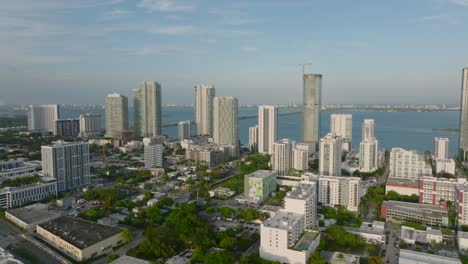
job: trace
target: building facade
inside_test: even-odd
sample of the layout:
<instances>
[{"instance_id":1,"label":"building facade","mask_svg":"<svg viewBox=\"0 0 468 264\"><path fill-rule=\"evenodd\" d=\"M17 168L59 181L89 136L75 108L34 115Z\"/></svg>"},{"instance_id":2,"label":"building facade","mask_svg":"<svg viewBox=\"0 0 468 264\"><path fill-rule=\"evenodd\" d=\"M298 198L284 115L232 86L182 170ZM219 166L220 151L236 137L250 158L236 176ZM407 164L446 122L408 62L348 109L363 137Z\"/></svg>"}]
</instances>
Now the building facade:
<instances>
[{"instance_id":1,"label":"building facade","mask_svg":"<svg viewBox=\"0 0 468 264\"><path fill-rule=\"evenodd\" d=\"M271 194L272 192L276 191L276 180L277 172L275 171L259 170L249 174L244 175L244 198L251 203L260 203L267 199Z\"/></svg>"},{"instance_id":2,"label":"building facade","mask_svg":"<svg viewBox=\"0 0 468 264\"><path fill-rule=\"evenodd\" d=\"M460 108L460 119L459 140L459 159L464 162L468 162L468 68L464 68L462 71L461 95Z\"/></svg>"},{"instance_id":3,"label":"building facade","mask_svg":"<svg viewBox=\"0 0 468 264\"><path fill-rule=\"evenodd\" d=\"M284 199L285 210L296 213L303 214L305 221L305 228L310 229L317 228L317 182L300 182L292 188L292 190L287 193Z\"/></svg>"},{"instance_id":4,"label":"building facade","mask_svg":"<svg viewBox=\"0 0 468 264\"><path fill-rule=\"evenodd\" d=\"M361 179L356 177L346 177L324 176L319 176L318 181L318 202L323 205L333 207L340 206L344 207L353 212L357 212L359 206L361 195Z\"/></svg>"},{"instance_id":5,"label":"building facade","mask_svg":"<svg viewBox=\"0 0 468 264\"><path fill-rule=\"evenodd\" d=\"M55 104L48 105L30 105L28 113L28 131L43 131L54 132L54 121L60 118L60 109L59 105Z\"/></svg>"},{"instance_id":6,"label":"building facade","mask_svg":"<svg viewBox=\"0 0 468 264\"><path fill-rule=\"evenodd\" d=\"M360 144L359 153L359 170L362 172L372 172L378 169L379 165L378 141L374 138L370 138L372 139L367 139L363 140Z\"/></svg>"},{"instance_id":7,"label":"building facade","mask_svg":"<svg viewBox=\"0 0 468 264\"><path fill-rule=\"evenodd\" d=\"M77 137L79 133L80 129L79 124L80 126L79 119L60 119L54 121L54 129L53 133L55 136L64 137Z\"/></svg>"},{"instance_id":8,"label":"building facade","mask_svg":"<svg viewBox=\"0 0 468 264\"><path fill-rule=\"evenodd\" d=\"M447 138L435 138L434 141L434 155L435 159L448 159L448 153L449 139Z\"/></svg>"},{"instance_id":9,"label":"building facade","mask_svg":"<svg viewBox=\"0 0 468 264\"><path fill-rule=\"evenodd\" d=\"M386 221L413 221L425 224L429 226L438 226L436 227L444 226L444 227L449 225L448 214L448 209L437 205L423 204L395 201L389 200L391 201L383 201L381 208L381 217Z\"/></svg>"},{"instance_id":10,"label":"building facade","mask_svg":"<svg viewBox=\"0 0 468 264\"><path fill-rule=\"evenodd\" d=\"M101 133L101 115L97 114L84 114L79 116L79 127L80 131L79 133L79 137L86 138L94 138L98 137Z\"/></svg>"},{"instance_id":11,"label":"building facade","mask_svg":"<svg viewBox=\"0 0 468 264\"><path fill-rule=\"evenodd\" d=\"M40 163L36 162L29 162L22 158L17 159L12 159L5 161L0 161L0 183L7 180L18 178L31 176L40 171L41 167Z\"/></svg>"},{"instance_id":12,"label":"building facade","mask_svg":"<svg viewBox=\"0 0 468 264\"><path fill-rule=\"evenodd\" d=\"M38 202L44 199L51 197L57 197L57 183L56 179L49 177L43 177L43 182L41 183L34 184L16 187L6 187L0 190L0 208L7 210L24 205L31 202Z\"/></svg>"},{"instance_id":13,"label":"building facade","mask_svg":"<svg viewBox=\"0 0 468 264\"><path fill-rule=\"evenodd\" d=\"M161 167L163 166L163 158L164 146L160 144L156 144L154 145L148 145L144 147L144 160L145 166L146 168Z\"/></svg>"},{"instance_id":14,"label":"building facade","mask_svg":"<svg viewBox=\"0 0 468 264\"><path fill-rule=\"evenodd\" d=\"M320 127L321 123L320 120L321 100L322 78L322 74L303 74L303 83L302 90L303 94L302 113L302 142L311 144L315 144L315 148L319 142L320 134Z\"/></svg>"},{"instance_id":15,"label":"building facade","mask_svg":"<svg viewBox=\"0 0 468 264\"><path fill-rule=\"evenodd\" d=\"M143 81L138 88L133 91L134 99L134 134L136 138L145 137L151 137L161 135L162 116L161 111L161 86L158 82L150 81Z\"/></svg>"},{"instance_id":16,"label":"building facade","mask_svg":"<svg viewBox=\"0 0 468 264\"><path fill-rule=\"evenodd\" d=\"M191 130L191 121L189 120L185 121L182 121L178 122L178 136L179 140L190 139L192 135Z\"/></svg>"},{"instance_id":17,"label":"building facade","mask_svg":"<svg viewBox=\"0 0 468 264\"><path fill-rule=\"evenodd\" d=\"M341 137L343 142L342 147L344 151L350 151L352 146L352 115L350 114L331 114L330 123L330 132L335 134Z\"/></svg>"},{"instance_id":18,"label":"building facade","mask_svg":"<svg viewBox=\"0 0 468 264\"><path fill-rule=\"evenodd\" d=\"M76 189L76 188L85 186L90 184L90 174L89 151L89 144L84 142L68 142L58 141L50 145L41 147L42 161L42 168L45 176L52 177L57 180L57 191L59 192Z\"/></svg>"},{"instance_id":19,"label":"building facade","mask_svg":"<svg viewBox=\"0 0 468 264\"><path fill-rule=\"evenodd\" d=\"M364 119L362 125L362 141L366 140L367 139L371 139L375 137L374 130L374 120L372 119Z\"/></svg>"},{"instance_id":20,"label":"building facade","mask_svg":"<svg viewBox=\"0 0 468 264\"><path fill-rule=\"evenodd\" d=\"M288 139L283 139L278 141L273 144L273 153L271 157L271 164L273 170L277 171L278 175L287 175L292 167L292 149L294 148L295 142Z\"/></svg>"},{"instance_id":21,"label":"building facade","mask_svg":"<svg viewBox=\"0 0 468 264\"><path fill-rule=\"evenodd\" d=\"M277 141L277 135L278 111L276 107L272 106L263 105L258 107L258 152L264 154L273 154L273 143Z\"/></svg>"},{"instance_id":22,"label":"building facade","mask_svg":"<svg viewBox=\"0 0 468 264\"><path fill-rule=\"evenodd\" d=\"M124 132L128 131L128 98L120 94L116 93L112 93L107 96L105 100L105 107L106 129L106 136L113 138L119 138L122 134Z\"/></svg>"},{"instance_id":23,"label":"building facade","mask_svg":"<svg viewBox=\"0 0 468 264\"><path fill-rule=\"evenodd\" d=\"M416 151L412 150L407 150L400 148L392 148L390 155L390 177L417 179L420 177L428 176L432 176L432 167L423 155L419 155Z\"/></svg>"},{"instance_id":24,"label":"building facade","mask_svg":"<svg viewBox=\"0 0 468 264\"><path fill-rule=\"evenodd\" d=\"M256 126L249 127L249 150L252 152L258 152L258 125Z\"/></svg>"},{"instance_id":25,"label":"building facade","mask_svg":"<svg viewBox=\"0 0 468 264\"><path fill-rule=\"evenodd\" d=\"M338 176L341 175L341 170L342 148L342 141L341 137L335 134L329 133L320 140L319 155L319 174L322 175Z\"/></svg>"},{"instance_id":26,"label":"building facade","mask_svg":"<svg viewBox=\"0 0 468 264\"><path fill-rule=\"evenodd\" d=\"M213 85L196 85L195 88L195 123L197 135L202 135L213 136L213 102L215 95L215 89Z\"/></svg>"},{"instance_id":27,"label":"building facade","mask_svg":"<svg viewBox=\"0 0 468 264\"><path fill-rule=\"evenodd\" d=\"M214 143L218 144L235 145L239 145L238 134L238 102L237 98L231 97L215 97L213 101L213 139Z\"/></svg>"}]
</instances>

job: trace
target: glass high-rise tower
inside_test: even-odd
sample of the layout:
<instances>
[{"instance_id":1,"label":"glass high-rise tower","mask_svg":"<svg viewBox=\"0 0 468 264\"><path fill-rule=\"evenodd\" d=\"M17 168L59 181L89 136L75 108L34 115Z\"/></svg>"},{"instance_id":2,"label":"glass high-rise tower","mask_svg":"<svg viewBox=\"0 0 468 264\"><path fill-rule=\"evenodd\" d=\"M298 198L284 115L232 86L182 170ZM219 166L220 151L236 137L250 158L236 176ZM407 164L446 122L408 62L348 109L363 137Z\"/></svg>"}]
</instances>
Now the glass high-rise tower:
<instances>
[{"instance_id":1,"label":"glass high-rise tower","mask_svg":"<svg viewBox=\"0 0 468 264\"><path fill-rule=\"evenodd\" d=\"M460 114L460 121L459 142L459 158L461 161L468 162L468 68L464 68L462 72L462 84L461 91Z\"/></svg>"},{"instance_id":2,"label":"glass high-rise tower","mask_svg":"<svg viewBox=\"0 0 468 264\"><path fill-rule=\"evenodd\" d=\"M303 74L303 93L302 116L302 140L304 143L315 144L316 147L319 141L320 135L320 118L321 98L322 76L321 74Z\"/></svg>"},{"instance_id":3,"label":"glass high-rise tower","mask_svg":"<svg viewBox=\"0 0 468 264\"><path fill-rule=\"evenodd\" d=\"M156 136L161 135L161 125L162 121L161 110L161 86L159 83L152 81L143 81L138 89L134 89L134 121L135 137L152 137Z\"/></svg>"}]
</instances>

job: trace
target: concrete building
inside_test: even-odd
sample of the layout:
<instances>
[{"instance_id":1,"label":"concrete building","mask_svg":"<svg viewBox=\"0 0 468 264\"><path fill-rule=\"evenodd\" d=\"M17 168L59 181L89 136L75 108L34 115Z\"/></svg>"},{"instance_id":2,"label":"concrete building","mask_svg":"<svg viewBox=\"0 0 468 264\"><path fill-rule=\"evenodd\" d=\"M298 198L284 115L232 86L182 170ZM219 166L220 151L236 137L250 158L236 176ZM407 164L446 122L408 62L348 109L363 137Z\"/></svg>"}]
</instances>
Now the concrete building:
<instances>
[{"instance_id":1,"label":"concrete building","mask_svg":"<svg viewBox=\"0 0 468 264\"><path fill-rule=\"evenodd\" d=\"M161 86L158 82L150 81L143 81L138 88L133 91L134 99L134 131L136 138L145 137L153 137L161 134L162 115L161 112Z\"/></svg>"},{"instance_id":2,"label":"concrete building","mask_svg":"<svg viewBox=\"0 0 468 264\"><path fill-rule=\"evenodd\" d=\"M15 187L6 187L0 190L0 208L7 210L24 205L31 202L37 202L50 197L56 197L58 192L57 191L57 182L55 178L47 177L43 177L41 183L27 185Z\"/></svg>"},{"instance_id":3,"label":"concrete building","mask_svg":"<svg viewBox=\"0 0 468 264\"><path fill-rule=\"evenodd\" d=\"M454 179L450 179L431 177L421 177L419 180L419 203L438 205L448 201L455 202L457 194L458 181Z\"/></svg>"},{"instance_id":4,"label":"concrete building","mask_svg":"<svg viewBox=\"0 0 468 264\"><path fill-rule=\"evenodd\" d=\"M309 167L308 165L309 161L309 153L307 149L301 148L299 144L296 144L292 151L292 158L293 156L292 163L292 169L303 172L303 171L307 171Z\"/></svg>"},{"instance_id":5,"label":"concrete building","mask_svg":"<svg viewBox=\"0 0 468 264\"><path fill-rule=\"evenodd\" d=\"M239 144L238 133L238 102L237 98L231 97L215 97L213 101L213 139L214 143L218 144L233 145L237 146Z\"/></svg>"},{"instance_id":6,"label":"concrete building","mask_svg":"<svg viewBox=\"0 0 468 264\"><path fill-rule=\"evenodd\" d=\"M457 242L459 250L460 251L464 251L468 249L468 232L464 232L459 230L457 233Z\"/></svg>"},{"instance_id":7,"label":"concrete building","mask_svg":"<svg viewBox=\"0 0 468 264\"><path fill-rule=\"evenodd\" d=\"M303 94L302 113L302 142L312 144L314 144L316 149L320 136L320 127L321 123L320 120L321 100L322 74L303 74L303 81L302 90Z\"/></svg>"},{"instance_id":8,"label":"concrete building","mask_svg":"<svg viewBox=\"0 0 468 264\"><path fill-rule=\"evenodd\" d=\"M411 264L442 264L440 263L449 264L461 264L462 262L457 258L453 258L425 253L409 250L404 249L400 249L400 251L398 259L398 263Z\"/></svg>"},{"instance_id":9,"label":"concrete building","mask_svg":"<svg viewBox=\"0 0 468 264\"><path fill-rule=\"evenodd\" d=\"M421 204L405 202L395 201L384 201L381 207L381 217L386 221L393 221L397 222L404 221L414 221L422 223L431 226L438 227L443 226L445 227L449 225L448 213L448 209L437 205Z\"/></svg>"},{"instance_id":10,"label":"concrete building","mask_svg":"<svg viewBox=\"0 0 468 264\"><path fill-rule=\"evenodd\" d=\"M331 114L330 123L330 132L339 136L342 138L342 147L343 151L350 151L352 146L352 115L350 114Z\"/></svg>"},{"instance_id":11,"label":"concrete building","mask_svg":"<svg viewBox=\"0 0 468 264\"><path fill-rule=\"evenodd\" d=\"M292 190L287 193L284 199L285 210L287 211L304 215L305 225L305 229L312 229L317 227L317 184L314 182L300 182L292 188Z\"/></svg>"},{"instance_id":12,"label":"concrete building","mask_svg":"<svg viewBox=\"0 0 468 264\"><path fill-rule=\"evenodd\" d=\"M357 212L359 205L361 196L361 179L357 177L348 177L326 176L318 176L318 202L325 206L336 207L344 207L350 211Z\"/></svg>"},{"instance_id":13,"label":"concrete building","mask_svg":"<svg viewBox=\"0 0 468 264\"><path fill-rule=\"evenodd\" d=\"M338 176L341 175L341 170L342 148L342 141L341 137L335 134L329 133L320 140L319 155L319 174L322 175Z\"/></svg>"},{"instance_id":14,"label":"concrete building","mask_svg":"<svg viewBox=\"0 0 468 264\"><path fill-rule=\"evenodd\" d=\"M456 169L456 163L454 159L436 159L434 160L435 164L436 172L437 175L442 174L448 173L449 174L455 175Z\"/></svg>"},{"instance_id":15,"label":"concrete building","mask_svg":"<svg viewBox=\"0 0 468 264\"><path fill-rule=\"evenodd\" d=\"M374 129L374 120L372 119L364 119L362 125L362 141L369 139L375 138Z\"/></svg>"},{"instance_id":16,"label":"concrete building","mask_svg":"<svg viewBox=\"0 0 468 264\"><path fill-rule=\"evenodd\" d=\"M116 264L150 264L150 262L145 260L140 259L128 256L124 255L126 256L122 256L115 260L109 263ZM174 264L178 264L180 263L176 263Z\"/></svg>"},{"instance_id":17,"label":"concrete building","mask_svg":"<svg viewBox=\"0 0 468 264\"><path fill-rule=\"evenodd\" d=\"M41 210L29 208L19 208L13 209L5 212L5 218L9 220L21 228L27 231L32 232L36 230L37 225L60 217L60 214L52 212L45 210Z\"/></svg>"},{"instance_id":18,"label":"concrete building","mask_svg":"<svg viewBox=\"0 0 468 264\"><path fill-rule=\"evenodd\" d=\"M53 133L55 136L64 137L77 137L80 131L79 123L79 119L60 119L54 121L54 128Z\"/></svg>"},{"instance_id":19,"label":"concrete building","mask_svg":"<svg viewBox=\"0 0 468 264\"><path fill-rule=\"evenodd\" d=\"M198 85L194 87L195 91L195 123L197 135L202 135L213 136L213 102L215 95L215 89L213 85Z\"/></svg>"},{"instance_id":20,"label":"concrete building","mask_svg":"<svg viewBox=\"0 0 468 264\"><path fill-rule=\"evenodd\" d=\"M458 156L461 161L466 162L468 161L468 67L462 70L461 94L460 109L460 118L459 141L459 154Z\"/></svg>"},{"instance_id":21,"label":"concrete building","mask_svg":"<svg viewBox=\"0 0 468 264\"><path fill-rule=\"evenodd\" d=\"M84 114L79 116L79 127L80 131L79 133L79 137L86 138L94 138L98 137L101 133L101 115L97 114L91 114L87 113L89 114Z\"/></svg>"},{"instance_id":22,"label":"concrete building","mask_svg":"<svg viewBox=\"0 0 468 264\"><path fill-rule=\"evenodd\" d=\"M392 191L396 192L401 195L409 195L407 196L415 195L419 195L419 189L420 183L418 179L396 178L391 177L387 180L385 188L386 190L386 194L390 191Z\"/></svg>"},{"instance_id":23,"label":"concrete building","mask_svg":"<svg viewBox=\"0 0 468 264\"><path fill-rule=\"evenodd\" d=\"M385 228L385 222L375 221L371 222L373 223L363 222L359 228L349 227L343 227L347 232L358 235L359 236L366 240L367 243L378 244L385 245L386 241Z\"/></svg>"},{"instance_id":24,"label":"concrete building","mask_svg":"<svg viewBox=\"0 0 468 264\"><path fill-rule=\"evenodd\" d=\"M163 166L163 159L164 145L158 144L154 145L148 145L144 147L144 160L145 166L146 168L161 167Z\"/></svg>"},{"instance_id":25,"label":"concrete building","mask_svg":"<svg viewBox=\"0 0 468 264\"><path fill-rule=\"evenodd\" d=\"M178 136L179 140L190 139L192 135L191 130L191 121L189 120L185 121L182 121L178 122Z\"/></svg>"},{"instance_id":26,"label":"concrete building","mask_svg":"<svg viewBox=\"0 0 468 264\"><path fill-rule=\"evenodd\" d=\"M117 247L123 243L122 233L124 229L101 224L77 218L63 216L53 220L37 225L36 230L38 236L43 240L58 250L77 261L85 261L112 252L113 248Z\"/></svg>"},{"instance_id":27,"label":"concrete building","mask_svg":"<svg viewBox=\"0 0 468 264\"><path fill-rule=\"evenodd\" d=\"M434 158L437 159L448 159L448 153L449 139L447 138L437 138L437 136L434 140Z\"/></svg>"},{"instance_id":28,"label":"concrete building","mask_svg":"<svg viewBox=\"0 0 468 264\"><path fill-rule=\"evenodd\" d=\"M459 184L458 189L457 199L457 203L458 221L459 225L468 225L468 183L463 183L465 184Z\"/></svg>"},{"instance_id":29,"label":"concrete building","mask_svg":"<svg viewBox=\"0 0 468 264\"><path fill-rule=\"evenodd\" d=\"M0 161L0 183L6 180L8 180L25 177L31 176L40 171L41 167L40 163L36 161L28 161L22 157L18 159L12 159L5 161Z\"/></svg>"},{"instance_id":30,"label":"concrete building","mask_svg":"<svg viewBox=\"0 0 468 264\"><path fill-rule=\"evenodd\" d=\"M273 153L271 157L271 164L273 170L277 171L278 175L287 175L292 167L292 149L294 148L295 142L288 139L283 139L278 141L273 144Z\"/></svg>"},{"instance_id":31,"label":"concrete building","mask_svg":"<svg viewBox=\"0 0 468 264\"><path fill-rule=\"evenodd\" d=\"M55 104L48 105L30 105L28 113L28 131L43 131L54 132L54 121L60 119L60 110L59 105Z\"/></svg>"},{"instance_id":32,"label":"concrete building","mask_svg":"<svg viewBox=\"0 0 468 264\"><path fill-rule=\"evenodd\" d=\"M274 106L263 105L258 107L258 152L264 154L273 154L273 143L277 141L277 137L278 131L277 133L278 117L278 109Z\"/></svg>"},{"instance_id":33,"label":"concrete building","mask_svg":"<svg viewBox=\"0 0 468 264\"><path fill-rule=\"evenodd\" d=\"M192 160L198 163L211 167L219 164L222 162L227 161L237 155L237 146L229 145L221 145L210 143L205 143L197 144L193 143L195 144L190 144L186 151L185 155L185 159Z\"/></svg>"},{"instance_id":34,"label":"concrete building","mask_svg":"<svg viewBox=\"0 0 468 264\"><path fill-rule=\"evenodd\" d=\"M379 161L378 142L379 141L374 138L370 138L372 139L367 139L363 140L360 144L359 153L359 171L364 172L372 172L378 169L379 165Z\"/></svg>"},{"instance_id":35,"label":"concrete building","mask_svg":"<svg viewBox=\"0 0 468 264\"><path fill-rule=\"evenodd\" d=\"M90 175L89 152L89 144L84 142L71 142L57 141L50 145L41 147L42 159L42 166L44 175L57 179L57 188L58 192L76 189L76 188L85 186L90 184Z\"/></svg>"},{"instance_id":36,"label":"concrete building","mask_svg":"<svg viewBox=\"0 0 468 264\"><path fill-rule=\"evenodd\" d=\"M277 171L258 170L252 173L244 175L244 199L251 203L260 203L267 199L276 189L276 181Z\"/></svg>"},{"instance_id":37,"label":"concrete building","mask_svg":"<svg viewBox=\"0 0 468 264\"><path fill-rule=\"evenodd\" d=\"M390 177L405 178L417 179L420 177L428 176L432 176L432 167L423 155L418 155L417 151L411 150L407 150L400 148L392 148L390 155Z\"/></svg>"},{"instance_id":38,"label":"concrete building","mask_svg":"<svg viewBox=\"0 0 468 264\"><path fill-rule=\"evenodd\" d=\"M105 101L105 107L106 129L106 136L113 138L119 138L122 133L128 131L128 98L120 94L116 93L113 93L106 96Z\"/></svg>"},{"instance_id":39,"label":"concrete building","mask_svg":"<svg viewBox=\"0 0 468 264\"><path fill-rule=\"evenodd\" d=\"M258 152L258 125L256 126L249 127L249 150L252 152Z\"/></svg>"}]
</instances>

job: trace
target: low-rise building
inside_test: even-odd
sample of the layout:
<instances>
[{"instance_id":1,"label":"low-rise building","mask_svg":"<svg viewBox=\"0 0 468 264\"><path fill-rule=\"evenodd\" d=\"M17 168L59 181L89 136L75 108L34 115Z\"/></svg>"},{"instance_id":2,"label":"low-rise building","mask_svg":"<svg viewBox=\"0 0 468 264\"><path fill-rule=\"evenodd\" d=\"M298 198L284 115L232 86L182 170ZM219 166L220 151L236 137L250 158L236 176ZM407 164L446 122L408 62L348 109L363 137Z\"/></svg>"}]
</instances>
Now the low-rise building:
<instances>
[{"instance_id":1,"label":"low-rise building","mask_svg":"<svg viewBox=\"0 0 468 264\"><path fill-rule=\"evenodd\" d=\"M409 195L407 196L415 195L419 195L419 180L415 179L399 178L389 177L386 183L385 188L386 194L390 191L394 191L401 195Z\"/></svg>"},{"instance_id":2,"label":"low-rise building","mask_svg":"<svg viewBox=\"0 0 468 264\"><path fill-rule=\"evenodd\" d=\"M252 173L244 175L244 197L248 202L253 203L258 203L262 202L268 198L272 192L276 191L276 180L277 172L275 171L262 170L258 170Z\"/></svg>"},{"instance_id":3,"label":"low-rise building","mask_svg":"<svg viewBox=\"0 0 468 264\"><path fill-rule=\"evenodd\" d=\"M41 164L38 160L37 162L33 161L28 161L22 157L18 159L12 159L5 161L0 161L0 182L7 180L25 177L31 176L40 171L41 167Z\"/></svg>"},{"instance_id":4,"label":"low-rise building","mask_svg":"<svg viewBox=\"0 0 468 264\"><path fill-rule=\"evenodd\" d=\"M441 256L414 251L402 249L400 249L400 253L398 259L399 259L399 263L410 264L442 264L440 263L449 264L459 264L463 263L459 259L442 256Z\"/></svg>"},{"instance_id":5,"label":"low-rise building","mask_svg":"<svg viewBox=\"0 0 468 264\"><path fill-rule=\"evenodd\" d=\"M457 238L457 242L459 250L460 251L464 251L468 249L468 232L458 231Z\"/></svg>"},{"instance_id":6,"label":"low-rise building","mask_svg":"<svg viewBox=\"0 0 468 264\"><path fill-rule=\"evenodd\" d=\"M324 259L325 259L326 263L335 264L359 264L360 262L360 256L338 252L322 251L321 254Z\"/></svg>"},{"instance_id":7,"label":"low-rise building","mask_svg":"<svg viewBox=\"0 0 468 264\"><path fill-rule=\"evenodd\" d=\"M455 202L457 193L458 181L455 179L450 179L431 177L421 177L419 181L419 203L432 204L434 205L449 201L451 202Z\"/></svg>"},{"instance_id":8,"label":"low-rise building","mask_svg":"<svg viewBox=\"0 0 468 264\"><path fill-rule=\"evenodd\" d=\"M15 187L6 187L0 190L0 208L4 209L9 210L13 208L18 207L30 202L36 202L53 196L56 197L57 195L57 182L55 178L49 177L42 177L42 182L37 183L23 186Z\"/></svg>"},{"instance_id":9,"label":"low-rise building","mask_svg":"<svg viewBox=\"0 0 468 264\"><path fill-rule=\"evenodd\" d=\"M358 235L366 240L367 242L372 243L385 245L386 240L385 229L385 222L375 221L371 223L363 222L359 228L349 227L343 227L347 232Z\"/></svg>"},{"instance_id":10,"label":"low-rise building","mask_svg":"<svg viewBox=\"0 0 468 264\"><path fill-rule=\"evenodd\" d=\"M77 261L83 261L91 259L110 252L116 247L123 243L122 233L125 229L100 224L93 222L76 218L62 216L53 220L37 225L36 229L38 236L55 248L61 251L70 257Z\"/></svg>"},{"instance_id":11,"label":"low-rise building","mask_svg":"<svg viewBox=\"0 0 468 264\"><path fill-rule=\"evenodd\" d=\"M448 218L448 209L446 208L435 205L423 204L395 201L384 201L381 207L381 217L387 221L401 222L399 221L414 221L418 222L423 223L430 226L448 226L449 223Z\"/></svg>"},{"instance_id":12,"label":"low-rise building","mask_svg":"<svg viewBox=\"0 0 468 264\"><path fill-rule=\"evenodd\" d=\"M28 231L36 231L36 225L58 218L60 214L52 212L45 210L32 209L24 208L18 208L5 212L5 218L9 220L21 228Z\"/></svg>"},{"instance_id":13,"label":"low-rise building","mask_svg":"<svg viewBox=\"0 0 468 264\"><path fill-rule=\"evenodd\" d=\"M410 244L413 245L417 242L418 243L425 244L434 242L437 243L441 243L443 239L443 235L441 231L437 229L433 229L429 227L426 228L426 230L418 230L412 227L403 226L401 227L400 236L401 240L403 240L406 244Z\"/></svg>"},{"instance_id":14,"label":"low-rise building","mask_svg":"<svg viewBox=\"0 0 468 264\"><path fill-rule=\"evenodd\" d=\"M435 159L435 163L436 173L438 174L442 174L446 173L450 174L455 175L456 164L454 160L452 159Z\"/></svg>"},{"instance_id":15,"label":"low-rise building","mask_svg":"<svg viewBox=\"0 0 468 264\"><path fill-rule=\"evenodd\" d=\"M109 263L116 264L150 264L150 262L145 260L140 259L125 255L124 255L115 260Z\"/></svg>"}]
</instances>

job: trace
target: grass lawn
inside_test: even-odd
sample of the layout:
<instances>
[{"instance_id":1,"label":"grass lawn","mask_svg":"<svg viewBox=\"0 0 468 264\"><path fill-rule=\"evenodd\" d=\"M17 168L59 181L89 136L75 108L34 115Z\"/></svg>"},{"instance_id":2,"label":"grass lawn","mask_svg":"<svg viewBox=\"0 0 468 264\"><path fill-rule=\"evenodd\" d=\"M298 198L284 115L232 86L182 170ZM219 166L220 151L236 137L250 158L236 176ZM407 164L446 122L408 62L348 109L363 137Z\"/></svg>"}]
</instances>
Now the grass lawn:
<instances>
[{"instance_id":1,"label":"grass lawn","mask_svg":"<svg viewBox=\"0 0 468 264\"><path fill-rule=\"evenodd\" d=\"M230 188L230 189L235 191L237 195L244 192L244 174L240 173L242 174L238 174L231 178L215 186L216 187L221 187Z\"/></svg>"}]
</instances>

